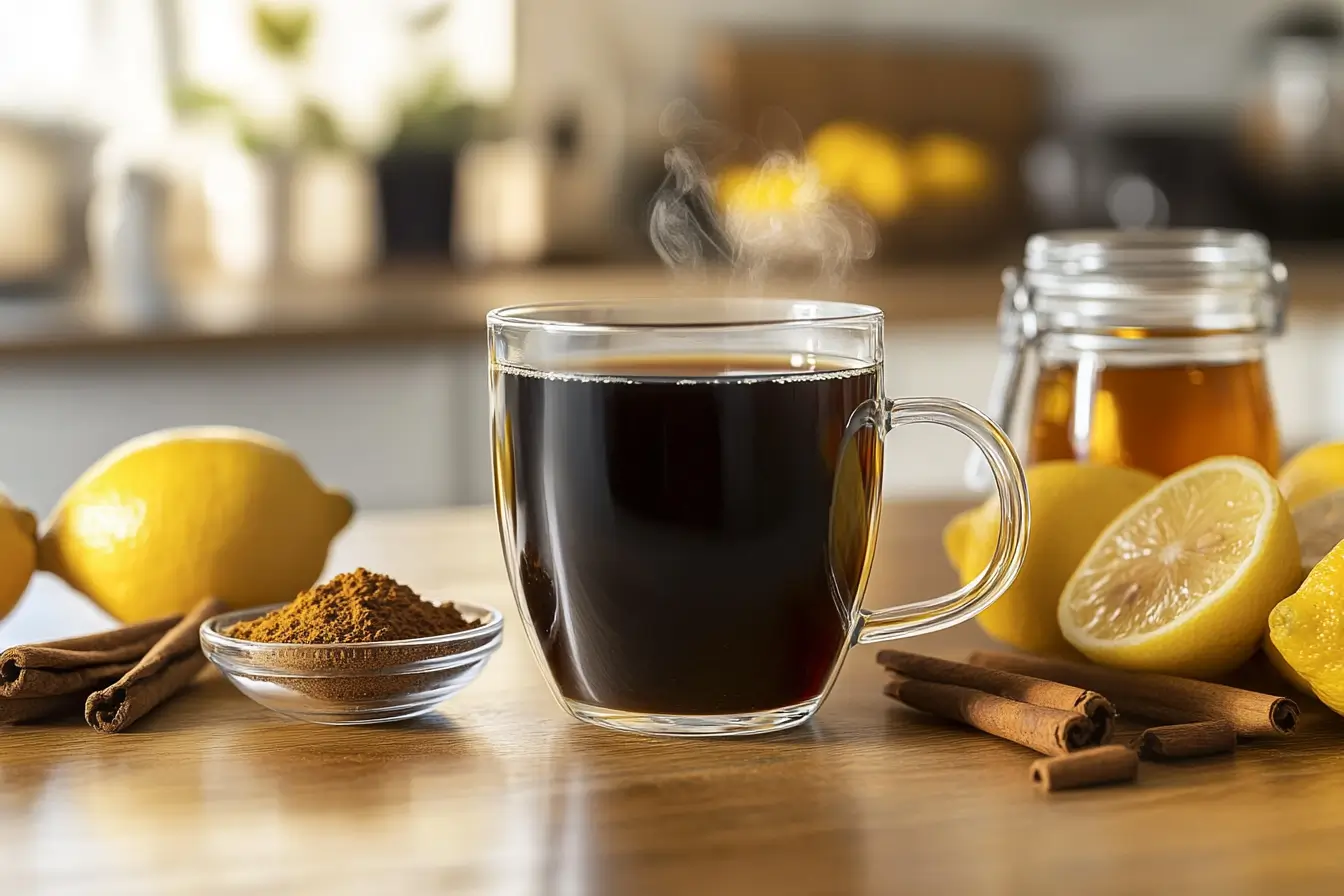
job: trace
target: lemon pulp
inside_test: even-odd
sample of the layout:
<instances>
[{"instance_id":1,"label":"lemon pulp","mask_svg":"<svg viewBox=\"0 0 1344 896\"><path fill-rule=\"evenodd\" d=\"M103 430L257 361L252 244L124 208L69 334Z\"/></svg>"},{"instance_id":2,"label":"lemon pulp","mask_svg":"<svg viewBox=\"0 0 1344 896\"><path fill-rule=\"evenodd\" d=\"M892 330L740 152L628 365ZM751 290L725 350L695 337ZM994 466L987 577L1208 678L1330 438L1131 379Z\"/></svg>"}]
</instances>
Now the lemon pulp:
<instances>
[{"instance_id":1,"label":"lemon pulp","mask_svg":"<svg viewBox=\"0 0 1344 896\"><path fill-rule=\"evenodd\" d=\"M1244 662L1258 647L1270 609L1295 586L1300 576L1300 560L1295 529L1273 481L1259 464L1240 458L1214 458L1178 472L1130 507L1100 536L1065 587L1059 606L1059 624L1067 640L1094 661L1126 668L1199 676L1218 675Z\"/></svg>"},{"instance_id":2,"label":"lemon pulp","mask_svg":"<svg viewBox=\"0 0 1344 896\"><path fill-rule=\"evenodd\" d=\"M1235 473L1223 472L1174 484L1150 513L1138 513L1100 546L1074 580L1076 594L1069 606L1074 625L1101 639L1115 640L1158 630L1188 612L1235 575L1251 553L1266 504L1262 494L1242 488L1243 479Z\"/></svg>"}]
</instances>

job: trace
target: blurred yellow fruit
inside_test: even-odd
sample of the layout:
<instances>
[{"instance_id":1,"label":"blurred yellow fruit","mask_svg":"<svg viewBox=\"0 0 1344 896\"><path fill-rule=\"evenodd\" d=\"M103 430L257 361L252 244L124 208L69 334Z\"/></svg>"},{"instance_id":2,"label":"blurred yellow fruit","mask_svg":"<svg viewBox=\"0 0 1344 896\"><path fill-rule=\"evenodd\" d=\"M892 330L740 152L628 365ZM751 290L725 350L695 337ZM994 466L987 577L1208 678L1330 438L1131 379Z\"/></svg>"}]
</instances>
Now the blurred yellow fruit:
<instances>
[{"instance_id":1,"label":"blurred yellow fruit","mask_svg":"<svg viewBox=\"0 0 1344 896\"><path fill-rule=\"evenodd\" d=\"M1269 610L1300 582L1301 566L1295 526L1272 477L1257 463L1240 457L1218 457L1196 464L1169 477L1117 517L1100 536L1067 583L1059 603L1059 623L1065 639L1094 662L1122 668L1197 677L1225 674L1248 659L1261 643Z\"/></svg>"},{"instance_id":2,"label":"blurred yellow fruit","mask_svg":"<svg viewBox=\"0 0 1344 896\"><path fill-rule=\"evenodd\" d=\"M69 488L45 524L38 548L39 567L57 574L116 617L128 623L183 612L204 596L216 596L236 608L286 601L313 584L322 571L331 539L350 519L354 508L348 496L322 490L297 458L282 442L252 431L221 427L169 430L128 441L96 463Z\"/></svg>"},{"instance_id":3,"label":"blurred yellow fruit","mask_svg":"<svg viewBox=\"0 0 1344 896\"><path fill-rule=\"evenodd\" d=\"M727 212L744 213L777 213L792 212L809 203L814 198L815 190L809 190L808 179L811 173L802 165L776 165L772 164L756 169L737 166L727 169L719 177L717 191L721 207Z\"/></svg>"},{"instance_id":4,"label":"blurred yellow fruit","mask_svg":"<svg viewBox=\"0 0 1344 896\"><path fill-rule=\"evenodd\" d=\"M735 204L746 201L748 193L756 176L756 170L750 166L736 165L724 169L718 176L716 180L716 197L720 208L725 209Z\"/></svg>"},{"instance_id":5,"label":"blurred yellow fruit","mask_svg":"<svg viewBox=\"0 0 1344 896\"><path fill-rule=\"evenodd\" d=\"M1344 442L1318 444L1305 449L1283 465L1278 474L1279 487L1290 508L1294 509L1329 492L1344 488Z\"/></svg>"},{"instance_id":6,"label":"blurred yellow fruit","mask_svg":"<svg viewBox=\"0 0 1344 896\"><path fill-rule=\"evenodd\" d=\"M904 214L910 205L913 195L910 175L904 157L894 141L885 140L875 145L873 151L866 156L852 173L847 191L866 211L880 222L886 223L895 220Z\"/></svg>"},{"instance_id":7,"label":"blurred yellow fruit","mask_svg":"<svg viewBox=\"0 0 1344 896\"><path fill-rule=\"evenodd\" d=\"M1291 667L1319 699L1338 713L1344 714L1344 545L1339 545L1315 566L1298 589L1274 608L1269 617L1270 639L1286 664Z\"/></svg>"},{"instance_id":8,"label":"blurred yellow fruit","mask_svg":"<svg viewBox=\"0 0 1344 896\"><path fill-rule=\"evenodd\" d=\"M979 624L992 637L1020 649L1043 654L1074 654L1059 629L1057 610L1062 588L1099 533L1121 512L1157 484L1159 478L1142 471L1064 461L1052 461L1031 466L1026 472L1032 516L1032 525L1026 556L1018 577L1005 594L976 617ZM944 548L964 584L972 580L986 566L992 554L998 533L998 501L992 498L980 506L959 515L944 529Z\"/></svg>"},{"instance_id":9,"label":"blurred yellow fruit","mask_svg":"<svg viewBox=\"0 0 1344 896\"><path fill-rule=\"evenodd\" d=\"M790 170L769 169L761 171L757 179L758 201L760 210L773 211L789 211L797 206L802 178L798 173Z\"/></svg>"},{"instance_id":10,"label":"blurred yellow fruit","mask_svg":"<svg viewBox=\"0 0 1344 896\"><path fill-rule=\"evenodd\" d=\"M17 506L4 494L0 492L0 618L4 618L15 606L26 589L36 564L36 520L30 512Z\"/></svg>"},{"instance_id":11,"label":"blurred yellow fruit","mask_svg":"<svg viewBox=\"0 0 1344 896\"><path fill-rule=\"evenodd\" d=\"M847 190L858 170L878 148L879 141L885 138L872 128L861 123L846 121L836 121L823 126L814 133L807 143L806 150L808 161L817 167L821 183L832 190Z\"/></svg>"},{"instance_id":12,"label":"blurred yellow fruit","mask_svg":"<svg viewBox=\"0 0 1344 896\"><path fill-rule=\"evenodd\" d=\"M820 183L832 191L850 197L878 221L889 222L903 215L909 207L913 197L912 180L905 154L896 140L878 129L857 122L837 121L824 126L812 135L807 144L807 159L817 170Z\"/></svg>"},{"instance_id":13,"label":"blurred yellow fruit","mask_svg":"<svg viewBox=\"0 0 1344 896\"><path fill-rule=\"evenodd\" d=\"M992 166L990 155L981 145L967 138L952 134L937 133L924 136L915 142L910 151L910 160L918 190L936 199L948 199L961 201L978 198L985 194L991 184Z\"/></svg>"}]
</instances>

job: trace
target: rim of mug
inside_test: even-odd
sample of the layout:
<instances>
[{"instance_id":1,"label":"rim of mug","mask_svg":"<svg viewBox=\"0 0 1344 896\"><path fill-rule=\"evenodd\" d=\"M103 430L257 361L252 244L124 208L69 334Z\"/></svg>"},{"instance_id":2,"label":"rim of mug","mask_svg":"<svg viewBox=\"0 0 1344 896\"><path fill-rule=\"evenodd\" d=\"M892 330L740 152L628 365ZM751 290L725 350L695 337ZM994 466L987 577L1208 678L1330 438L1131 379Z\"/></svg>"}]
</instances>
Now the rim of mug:
<instances>
[{"instance_id":1,"label":"rim of mug","mask_svg":"<svg viewBox=\"0 0 1344 896\"><path fill-rule=\"evenodd\" d=\"M486 316L487 326L552 331L616 332L663 330L723 330L765 328L804 328L813 326L882 321L883 311L875 306L841 301L791 298L757 298L742 296L719 298L712 297L609 300L586 300L521 304L493 309ZM712 305L721 308L735 304L781 309L802 305L814 307L819 313L812 316L798 317L764 313L752 319L696 320L609 320L591 321L558 319L557 315L584 311L609 312L619 319L620 312L635 310L647 311L652 306L679 309L684 315L688 305Z\"/></svg>"}]
</instances>

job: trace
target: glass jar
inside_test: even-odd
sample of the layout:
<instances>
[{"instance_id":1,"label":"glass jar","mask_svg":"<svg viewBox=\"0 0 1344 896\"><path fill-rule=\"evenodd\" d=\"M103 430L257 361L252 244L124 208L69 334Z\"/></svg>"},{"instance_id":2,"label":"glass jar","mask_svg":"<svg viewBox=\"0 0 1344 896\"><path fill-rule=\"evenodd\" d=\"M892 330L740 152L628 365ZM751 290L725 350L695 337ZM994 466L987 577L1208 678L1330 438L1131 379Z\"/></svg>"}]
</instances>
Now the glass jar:
<instances>
[{"instance_id":1,"label":"glass jar","mask_svg":"<svg viewBox=\"0 0 1344 896\"><path fill-rule=\"evenodd\" d=\"M1272 259L1267 241L1256 233L1224 230L1141 230L1137 231L1075 231L1038 234L1027 242L1023 270L1006 269L999 321L1001 355L989 403L989 415L1011 434L1016 410L1025 408L1030 418L1018 435L1018 447L1029 462L1072 459L1144 469L1162 477L1210 456L1232 454L1253 458L1274 474L1280 462L1280 448L1264 359L1267 341L1282 332L1287 305L1286 269ZM977 486L985 476L972 465L969 481Z\"/></svg>"}]
</instances>

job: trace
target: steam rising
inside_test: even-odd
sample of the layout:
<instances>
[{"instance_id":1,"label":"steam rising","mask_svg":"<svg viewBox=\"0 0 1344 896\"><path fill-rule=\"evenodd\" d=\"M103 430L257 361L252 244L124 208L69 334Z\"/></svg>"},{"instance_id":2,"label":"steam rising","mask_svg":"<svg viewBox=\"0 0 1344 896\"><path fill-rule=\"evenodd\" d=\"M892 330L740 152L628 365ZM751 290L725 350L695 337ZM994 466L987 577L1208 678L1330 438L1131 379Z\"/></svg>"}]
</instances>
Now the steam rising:
<instances>
[{"instance_id":1,"label":"steam rising","mask_svg":"<svg viewBox=\"0 0 1344 896\"><path fill-rule=\"evenodd\" d=\"M667 175L651 203L650 240L661 258L674 271L697 271L720 259L759 288L772 272L782 267L808 270L822 283L838 289L855 262L872 257L876 247L876 230L871 220L859 208L832 195L819 180L816 169L808 164L796 124L782 113L764 118L758 139L761 159L752 176L761 181L786 178L793 191L789 208L750 209L730 206L721 211L711 170L720 167L732 153L742 148L743 141L703 118L692 104L682 99L668 106L660 121L660 131L673 144L664 157Z\"/></svg>"}]
</instances>

